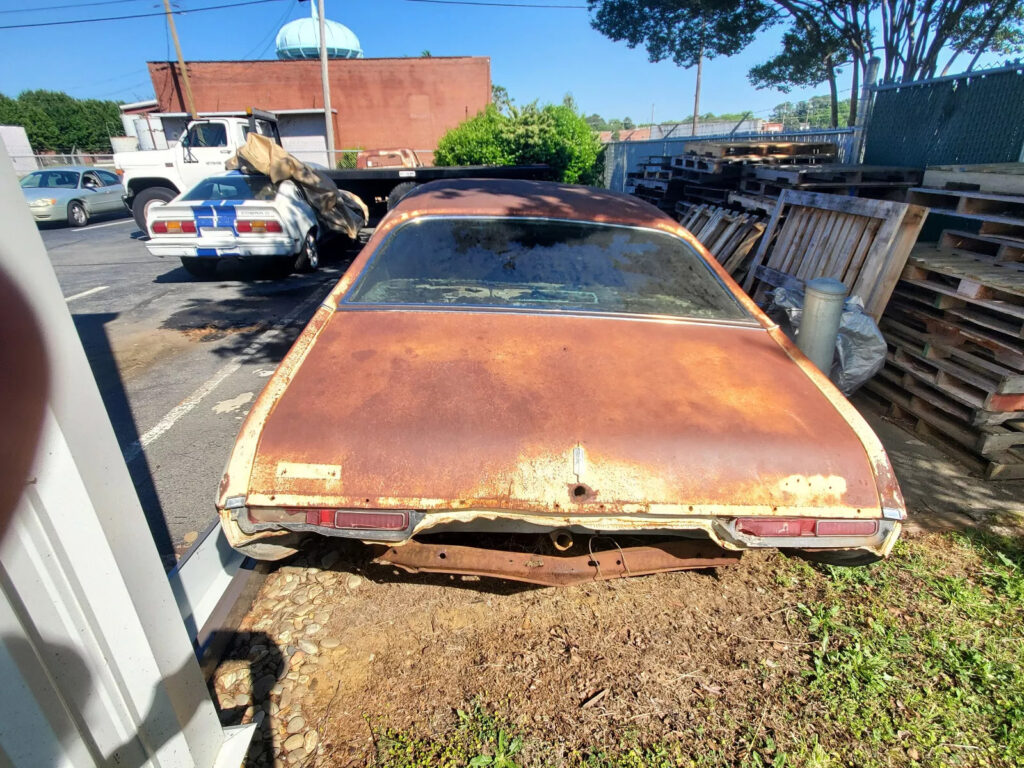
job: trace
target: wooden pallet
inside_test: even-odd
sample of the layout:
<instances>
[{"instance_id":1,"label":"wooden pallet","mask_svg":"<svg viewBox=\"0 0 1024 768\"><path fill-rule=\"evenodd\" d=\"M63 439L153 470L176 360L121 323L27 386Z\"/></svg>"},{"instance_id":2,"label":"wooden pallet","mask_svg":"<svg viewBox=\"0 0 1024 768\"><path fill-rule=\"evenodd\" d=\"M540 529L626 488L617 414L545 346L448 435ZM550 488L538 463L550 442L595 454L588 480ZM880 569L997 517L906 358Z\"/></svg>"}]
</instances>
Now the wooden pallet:
<instances>
[{"instance_id":1,"label":"wooden pallet","mask_svg":"<svg viewBox=\"0 0 1024 768\"><path fill-rule=\"evenodd\" d=\"M1007 195L1024 195L1024 163L999 163L995 164L933 166L926 169L922 182L922 187L962 191L973 191L985 193Z\"/></svg>"},{"instance_id":2,"label":"wooden pallet","mask_svg":"<svg viewBox=\"0 0 1024 768\"><path fill-rule=\"evenodd\" d=\"M677 218L712 254L731 275L736 273L764 231L765 225L761 216L708 205L689 205L685 203L676 203Z\"/></svg>"},{"instance_id":3,"label":"wooden pallet","mask_svg":"<svg viewBox=\"0 0 1024 768\"><path fill-rule=\"evenodd\" d=\"M984 259L1000 262L1024 262L1024 238L1017 238L1009 236L989 235L958 230L944 230L940 235L937 247L941 250L956 250L968 253L977 259Z\"/></svg>"},{"instance_id":4,"label":"wooden pallet","mask_svg":"<svg viewBox=\"0 0 1024 768\"><path fill-rule=\"evenodd\" d=\"M777 198L749 193L737 192L731 192L727 200L730 205L737 206L750 211L762 211L770 215L777 204Z\"/></svg>"},{"instance_id":5,"label":"wooden pallet","mask_svg":"<svg viewBox=\"0 0 1024 768\"><path fill-rule=\"evenodd\" d=\"M952 288L954 296L967 299L994 312L1003 313L1018 318L1024 318L1024 264L1015 262L995 262L977 257L969 252L954 250L940 250L929 244L915 247L908 260L903 277L910 280L920 280Z\"/></svg>"},{"instance_id":6,"label":"wooden pallet","mask_svg":"<svg viewBox=\"0 0 1024 768\"><path fill-rule=\"evenodd\" d=\"M783 157L796 155L811 156L836 156L837 146L831 142L778 142L756 141L737 141L735 142L689 142L686 147L687 154L718 158L730 157L775 156Z\"/></svg>"},{"instance_id":7,"label":"wooden pallet","mask_svg":"<svg viewBox=\"0 0 1024 768\"><path fill-rule=\"evenodd\" d=\"M962 218L1010 227L1016 232L1024 232L1024 197L955 190L916 187L909 190L907 201L913 204L928 206L937 214L953 215Z\"/></svg>"},{"instance_id":8,"label":"wooden pallet","mask_svg":"<svg viewBox=\"0 0 1024 768\"><path fill-rule=\"evenodd\" d=\"M756 267L763 265L805 281L819 277L831 277L844 281L852 294L862 298L867 313L877 320L881 315L905 265L907 257L924 223L928 209L896 202L871 200L787 189L783 191L744 283L744 289L750 293L756 282ZM763 287L759 286L754 299L763 294Z\"/></svg>"},{"instance_id":9,"label":"wooden pallet","mask_svg":"<svg viewBox=\"0 0 1024 768\"><path fill-rule=\"evenodd\" d=\"M955 456L959 460L976 469L990 480L1008 480L1024 478L1024 452L1016 435L1024 433L1024 423L1016 423L979 430L965 429L961 421L931 404L926 385L906 391L902 385L902 377L886 368L864 386L866 390L889 406L889 416L898 419L910 419L916 433ZM998 449L1000 444L1012 446L1008 448ZM987 452L981 454L979 446L983 446Z\"/></svg>"},{"instance_id":10,"label":"wooden pallet","mask_svg":"<svg viewBox=\"0 0 1024 768\"><path fill-rule=\"evenodd\" d=\"M917 297L907 295L902 281L894 293L880 324L884 327L898 325L898 330L930 347L944 351L944 356L951 354L950 350L957 350L956 356L970 355L967 361L979 368L994 366L993 371L1008 370L1012 372L1024 372L1024 351L1019 343L984 328L972 325L958 315L953 315L946 311L938 311L914 301Z\"/></svg>"},{"instance_id":11,"label":"wooden pallet","mask_svg":"<svg viewBox=\"0 0 1024 768\"><path fill-rule=\"evenodd\" d=\"M922 173L919 169L890 166L873 166L834 164L822 164L806 166L778 165L774 166L765 165L750 167L746 172L754 178L766 182L798 188L805 187L896 186L913 187L921 182Z\"/></svg>"}]
</instances>

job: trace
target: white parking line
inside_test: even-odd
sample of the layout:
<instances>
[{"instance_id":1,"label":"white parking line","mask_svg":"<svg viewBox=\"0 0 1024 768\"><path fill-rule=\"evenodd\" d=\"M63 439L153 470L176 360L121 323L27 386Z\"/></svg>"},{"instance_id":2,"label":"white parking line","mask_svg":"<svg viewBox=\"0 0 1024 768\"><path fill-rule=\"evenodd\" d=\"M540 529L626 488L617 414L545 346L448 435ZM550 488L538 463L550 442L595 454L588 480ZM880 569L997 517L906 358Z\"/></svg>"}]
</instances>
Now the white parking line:
<instances>
[{"instance_id":1,"label":"white parking line","mask_svg":"<svg viewBox=\"0 0 1024 768\"><path fill-rule=\"evenodd\" d=\"M90 230L100 228L128 223L135 224L133 217L125 219L110 222L91 225L78 229L78 231Z\"/></svg>"},{"instance_id":2,"label":"white parking line","mask_svg":"<svg viewBox=\"0 0 1024 768\"><path fill-rule=\"evenodd\" d=\"M74 300L106 290L109 286L99 286L65 298L66 302L70 302Z\"/></svg>"},{"instance_id":3,"label":"white parking line","mask_svg":"<svg viewBox=\"0 0 1024 768\"><path fill-rule=\"evenodd\" d=\"M322 302L324 295L319 289L327 285L333 285L334 280L329 280L318 286L316 291L270 328L262 333L235 358L220 369L210 378L178 405L166 414L157 424L126 448L124 455L125 462L129 464L142 454L142 450L171 429L174 425L243 365L246 360L259 352L264 346L273 341L312 304Z\"/></svg>"}]
</instances>

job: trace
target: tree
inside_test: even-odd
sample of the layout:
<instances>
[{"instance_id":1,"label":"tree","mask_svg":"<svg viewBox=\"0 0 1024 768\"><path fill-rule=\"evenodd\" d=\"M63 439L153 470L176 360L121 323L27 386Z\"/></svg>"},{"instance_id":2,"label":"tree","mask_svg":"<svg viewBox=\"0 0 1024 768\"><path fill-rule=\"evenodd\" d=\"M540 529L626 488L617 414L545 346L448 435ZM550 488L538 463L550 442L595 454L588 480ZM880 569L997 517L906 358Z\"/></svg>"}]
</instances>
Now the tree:
<instances>
[{"instance_id":1,"label":"tree","mask_svg":"<svg viewBox=\"0 0 1024 768\"><path fill-rule=\"evenodd\" d=\"M535 102L522 108L511 107L508 115L503 114L492 104L479 114L446 133L439 141L433 160L438 165L502 165L546 163L551 167L556 178L569 183L593 184L598 178L597 162L601 147L596 135L584 117L567 104L539 106Z\"/></svg>"},{"instance_id":2,"label":"tree","mask_svg":"<svg viewBox=\"0 0 1024 768\"><path fill-rule=\"evenodd\" d=\"M774 14L762 0L588 0L588 6L593 11L592 26L612 40L625 41L632 49L644 43L652 63L670 58L678 65L686 68L697 66L692 133L696 136L699 108L703 61L722 55L730 56L739 52L749 44L758 30L773 20Z\"/></svg>"},{"instance_id":3,"label":"tree","mask_svg":"<svg viewBox=\"0 0 1024 768\"><path fill-rule=\"evenodd\" d=\"M653 62L671 57L680 67L698 65L701 55L732 55L747 46L758 33L776 23L788 23L797 45L788 61L785 54L766 62L753 76L764 81L784 81L787 71L803 83L817 71L826 75L842 62L849 62L852 98L851 113L856 114L856 97L871 56L876 53L882 58L881 77L886 82L906 82L936 76L943 51L953 50L946 69L962 54L973 53L968 69L973 68L982 52L993 51L1006 55L1024 50L1024 13L1018 0L589 0L593 26L613 40L624 40L632 47L644 43ZM837 43L831 67L814 63Z\"/></svg>"},{"instance_id":4,"label":"tree","mask_svg":"<svg viewBox=\"0 0 1024 768\"><path fill-rule=\"evenodd\" d=\"M36 90L22 92L16 100L0 96L0 123L20 125L24 127L35 152L54 151L69 152L75 150L87 152L109 152L111 148L109 136L123 132L117 103L109 101L75 99L61 92Z\"/></svg>"},{"instance_id":5,"label":"tree","mask_svg":"<svg viewBox=\"0 0 1024 768\"><path fill-rule=\"evenodd\" d=\"M831 108L831 119L829 127L837 128L839 124L837 67L846 62L842 41L833 35L822 39L817 29L805 30L802 35L797 29L790 29L783 36L782 51L770 60L751 69L748 74L749 81L759 88L773 88L787 94L793 87L813 87L827 81L829 85Z\"/></svg>"},{"instance_id":6,"label":"tree","mask_svg":"<svg viewBox=\"0 0 1024 768\"><path fill-rule=\"evenodd\" d=\"M510 97L506 88L500 85L492 85L492 103L501 114L508 114L513 104L513 101Z\"/></svg>"},{"instance_id":7,"label":"tree","mask_svg":"<svg viewBox=\"0 0 1024 768\"><path fill-rule=\"evenodd\" d=\"M630 130L634 129L636 127L633 121L627 115L622 121L622 125L623 129Z\"/></svg>"}]
</instances>

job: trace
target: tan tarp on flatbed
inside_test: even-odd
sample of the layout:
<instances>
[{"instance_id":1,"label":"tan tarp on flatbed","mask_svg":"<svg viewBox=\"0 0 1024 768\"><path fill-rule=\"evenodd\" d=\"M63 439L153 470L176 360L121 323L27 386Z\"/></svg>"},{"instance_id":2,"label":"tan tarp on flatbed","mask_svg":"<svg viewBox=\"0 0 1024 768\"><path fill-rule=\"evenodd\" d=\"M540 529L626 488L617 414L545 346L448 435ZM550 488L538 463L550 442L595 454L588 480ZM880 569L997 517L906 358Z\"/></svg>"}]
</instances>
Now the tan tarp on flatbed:
<instances>
[{"instance_id":1,"label":"tan tarp on flatbed","mask_svg":"<svg viewBox=\"0 0 1024 768\"><path fill-rule=\"evenodd\" d=\"M300 161L266 136L249 132L246 143L225 165L226 169L260 173L268 176L275 185L285 180L291 180L300 186L322 223L332 230L343 233L354 239L368 221L368 208L358 196L340 188L325 174Z\"/></svg>"}]
</instances>

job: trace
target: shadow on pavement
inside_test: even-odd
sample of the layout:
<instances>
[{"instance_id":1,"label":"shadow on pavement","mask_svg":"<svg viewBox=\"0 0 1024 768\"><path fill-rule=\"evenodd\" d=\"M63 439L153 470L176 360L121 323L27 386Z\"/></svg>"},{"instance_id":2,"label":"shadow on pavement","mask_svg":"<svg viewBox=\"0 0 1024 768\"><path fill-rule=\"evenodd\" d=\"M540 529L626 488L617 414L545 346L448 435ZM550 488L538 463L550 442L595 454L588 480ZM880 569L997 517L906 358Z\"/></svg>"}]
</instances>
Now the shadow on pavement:
<instances>
[{"instance_id":1,"label":"shadow on pavement","mask_svg":"<svg viewBox=\"0 0 1024 768\"><path fill-rule=\"evenodd\" d=\"M118 313L74 314L73 319L122 453L140 437L105 326L118 317ZM166 571L177 563L173 543L145 453L141 451L127 465L149 527Z\"/></svg>"}]
</instances>

